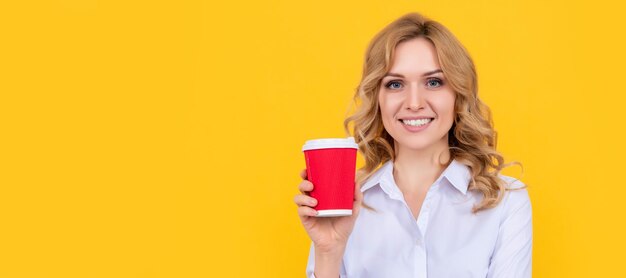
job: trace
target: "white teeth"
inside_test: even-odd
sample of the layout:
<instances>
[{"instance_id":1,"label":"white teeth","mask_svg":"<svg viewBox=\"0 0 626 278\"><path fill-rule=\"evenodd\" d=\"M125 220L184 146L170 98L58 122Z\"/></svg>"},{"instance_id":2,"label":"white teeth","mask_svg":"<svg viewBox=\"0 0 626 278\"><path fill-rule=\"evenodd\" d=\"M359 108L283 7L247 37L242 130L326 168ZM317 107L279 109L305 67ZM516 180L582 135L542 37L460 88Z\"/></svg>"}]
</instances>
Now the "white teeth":
<instances>
[{"instance_id":1,"label":"white teeth","mask_svg":"<svg viewBox=\"0 0 626 278\"><path fill-rule=\"evenodd\" d=\"M430 119L426 119L410 120L402 120L403 123L407 125L416 126L421 126L426 124L430 122L432 119L428 118Z\"/></svg>"}]
</instances>

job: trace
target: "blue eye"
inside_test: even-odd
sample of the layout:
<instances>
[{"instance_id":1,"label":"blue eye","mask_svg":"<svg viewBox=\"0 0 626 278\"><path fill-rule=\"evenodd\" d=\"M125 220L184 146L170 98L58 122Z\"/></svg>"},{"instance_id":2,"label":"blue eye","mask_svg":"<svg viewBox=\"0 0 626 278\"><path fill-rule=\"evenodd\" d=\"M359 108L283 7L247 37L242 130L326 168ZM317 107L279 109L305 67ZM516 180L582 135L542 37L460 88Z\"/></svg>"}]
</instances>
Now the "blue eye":
<instances>
[{"instance_id":1,"label":"blue eye","mask_svg":"<svg viewBox=\"0 0 626 278\"><path fill-rule=\"evenodd\" d=\"M427 86L430 87L440 87L444 84L443 83L440 79L436 78L432 78L427 80Z\"/></svg>"},{"instance_id":2,"label":"blue eye","mask_svg":"<svg viewBox=\"0 0 626 278\"><path fill-rule=\"evenodd\" d=\"M401 84L401 83L397 81L392 81L388 82L385 86L387 87L385 88L394 89L398 89L401 87L397 87L402 85ZM391 87L394 85L398 85L398 86Z\"/></svg>"}]
</instances>

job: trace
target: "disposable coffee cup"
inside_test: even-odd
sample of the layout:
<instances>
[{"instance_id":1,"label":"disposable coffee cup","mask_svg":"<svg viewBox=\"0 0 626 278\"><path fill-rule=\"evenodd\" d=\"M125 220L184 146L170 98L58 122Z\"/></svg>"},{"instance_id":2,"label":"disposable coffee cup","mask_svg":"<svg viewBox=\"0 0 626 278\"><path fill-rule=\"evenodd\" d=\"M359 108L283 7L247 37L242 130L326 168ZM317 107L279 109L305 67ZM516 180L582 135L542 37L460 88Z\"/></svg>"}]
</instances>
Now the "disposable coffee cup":
<instances>
[{"instance_id":1,"label":"disposable coffee cup","mask_svg":"<svg viewBox=\"0 0 626 278\"><path fill-rule=\"evenodd\" d=\"M310 196L318 200L317 205L313 208L318 211L317 217L323 217L346 216L352 215L354 197L356 161L358 146L355 142L353 137L346 138L331 138L307 140L301 149L304 153L306 163L307 179L314 184L314 189L310 192Z\"/></svg>"}]
</instances>

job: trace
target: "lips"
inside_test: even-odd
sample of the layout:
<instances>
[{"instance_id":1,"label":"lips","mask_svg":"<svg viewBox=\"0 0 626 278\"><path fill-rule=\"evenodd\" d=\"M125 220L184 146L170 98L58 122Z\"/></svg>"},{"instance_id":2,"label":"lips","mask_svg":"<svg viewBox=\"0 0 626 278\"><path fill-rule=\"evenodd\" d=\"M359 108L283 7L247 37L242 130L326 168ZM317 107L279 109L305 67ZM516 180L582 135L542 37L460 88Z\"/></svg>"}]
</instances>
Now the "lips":
<instances>
[{"instance_id":1,"label":"lips","mask_svg":"<svg viewBox=\"0 0 626 278\"><path fill-rule=\"evenodd\" d=\"M399 118L400 121L405 120L412 120L429 119L434 119L434 117L422 116L418 117L405 117Z\"/></svg>"},{"instance_id":2,"label":"lips","mask_svg":"<svg viewBox=\"0 0 626 278\"><path fill-rule=\"evenodd\" d=\"M404 124L405 119L406 120L408 121L415 120L422 120L426 119L431 121L431 122L436 118L430 117L423 117L419 118L406 118L397 120L399 121L399 122Z\"/></svg>"},{"instance_id":3,"label":"lips","mask_svg":"<svg viewBox=\"0 0 626 278\"><path fill-rule=\"evenodd\" d=\"M411 120L401 120L399 121L405 124L416 125L421 125L429 123L433 121L435 119L431 118L421 118L423 119Z\"/></svg>"},{"instance_id":4,"label":"lips","mask_svg":"<svg viewBox=\"0 0 626 278\"><path fill-rule=\"evenodd\" d=\"M433 118L421 118L421 120L405 121L401 120L399 121L402 126L408 131L412 133L420 132L425 129L429 127L430 125L434 120ZM417 125L412 125L412 124L416 124Z\"/></svg>"}]
</instances>

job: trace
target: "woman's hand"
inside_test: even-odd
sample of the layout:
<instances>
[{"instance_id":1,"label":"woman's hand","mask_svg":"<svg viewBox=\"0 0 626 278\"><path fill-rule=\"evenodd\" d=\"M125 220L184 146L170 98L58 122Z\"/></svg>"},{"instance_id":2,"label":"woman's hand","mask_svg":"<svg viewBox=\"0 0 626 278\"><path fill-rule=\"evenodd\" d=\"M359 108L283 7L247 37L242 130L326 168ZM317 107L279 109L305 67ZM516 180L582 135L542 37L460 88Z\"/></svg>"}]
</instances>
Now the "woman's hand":
<instances>
[{"instance_id":1,"label":"woman's hand","mask_svg":"<svg viewBox=\"0 0 626 278\"><path fill-rule=\"evenodd\" d=\"M317 200L309 196L309 192L313 190L314 186L311 182L306 179L306 169L299 173L303 180L299 185L299 189L301 193L295 196L294 201L298 208L298 214L305 229L315 246L316 252L327 253L343 253L348 240L359 212L362 200L362 194L358 186L355 186L355 199L353 205L352 216L328 217L316 217L317 212L313 207L317 204Z\"/></svg>"}]
</instances>

